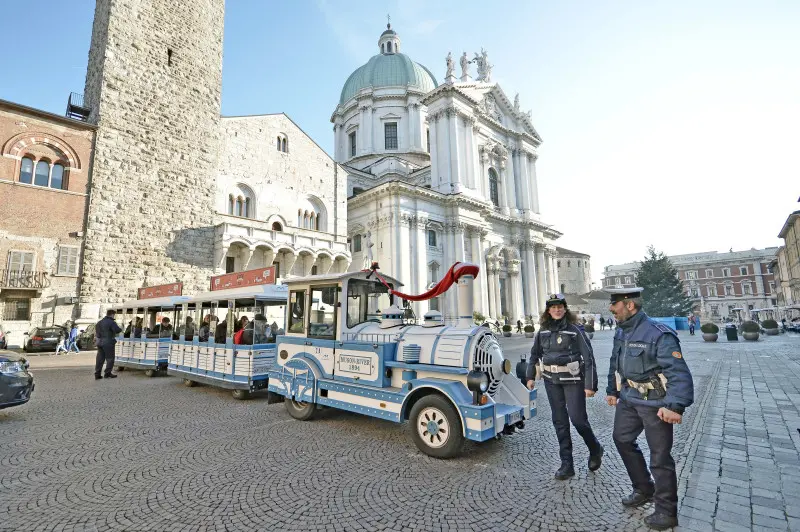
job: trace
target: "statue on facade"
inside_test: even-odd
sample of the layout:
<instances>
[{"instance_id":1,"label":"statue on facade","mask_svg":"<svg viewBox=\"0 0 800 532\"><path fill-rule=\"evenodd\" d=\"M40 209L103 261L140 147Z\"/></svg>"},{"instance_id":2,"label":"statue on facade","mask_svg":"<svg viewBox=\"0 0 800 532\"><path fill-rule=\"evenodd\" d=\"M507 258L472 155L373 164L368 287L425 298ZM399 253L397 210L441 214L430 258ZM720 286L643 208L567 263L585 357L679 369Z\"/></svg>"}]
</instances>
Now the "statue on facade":
<instances>
[{"instance_id":1,"label":"statue on facade","mask_svg":"<svg viewBox=\"0 0 800 532\"><path fill-rule=\"evenodd\" d=\"M516 93L514 100L514 108L515 112L519 112L520 110L520 104L519 93Z\"/></svg>"},{"instance_id":2,"label":"statue on facade","mask_svg":"<svg viewBox=\"0 0 800 532\"><path fill-rule=\"evenodd\" d=\"M368 269L371 268L373 261L373 253L372 249L374 245L371 239L371 231L368 231L366 235L365 242L365 247L366 251L364 261L364 269Z\"/></svg>"},{"instance_id":3,"label":"statue on facade","mask_svg":"<svg viewBox=\"0 0 800 532\"><path fill-rule=\"evenodd\" d=\"M460 59L460 64L462 72L461 77L461 81L467 81L469 77L469 66L470 62L467 57L467 53L465 51Z\"/></svg>"},{"instance_id":4,"label":"statue on facade","mask_svg":"<svg viewBox=\"0 0 800 532\"><path fill-rule=\"evenodd\" d=\"M445 79L447 80L449 78L454 77L454 61L453 61L451 52L448 52L448 54L446 58L446 62L447 68Z\"/></svg>"},{"instance_id":5,"label":"statue on facade","mask_svg":"<svg viewBox=\"0 0 800 532\"><path fill-rule=\"evenodd\" d=\"M477 63L477 73L478 75L476 79L487 83L491 81L491 73L492 65L488 61L488 53L482 48L480 54L476 53L475 52L473 62Z\"/></svg>"}]
</instances>

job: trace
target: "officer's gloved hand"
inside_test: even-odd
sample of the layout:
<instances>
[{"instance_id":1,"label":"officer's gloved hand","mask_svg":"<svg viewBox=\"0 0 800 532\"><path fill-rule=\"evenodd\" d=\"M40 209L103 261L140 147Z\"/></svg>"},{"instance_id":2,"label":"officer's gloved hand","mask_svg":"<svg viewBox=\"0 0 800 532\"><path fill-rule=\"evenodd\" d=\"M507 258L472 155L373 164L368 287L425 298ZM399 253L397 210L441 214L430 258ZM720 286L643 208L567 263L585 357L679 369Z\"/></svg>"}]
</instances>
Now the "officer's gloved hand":
<instances>
[{"instance_id":1,"label":"officer's gloved hand","mask_svg":"<svg viewBox=\"0 0 800 532\"><path fill-rule=\"evenodd\" d=\"M533 380L528 380L527 383L527 387L529 390L533 390L535 387L535 381Z\"/></svg>"}]
</instances>

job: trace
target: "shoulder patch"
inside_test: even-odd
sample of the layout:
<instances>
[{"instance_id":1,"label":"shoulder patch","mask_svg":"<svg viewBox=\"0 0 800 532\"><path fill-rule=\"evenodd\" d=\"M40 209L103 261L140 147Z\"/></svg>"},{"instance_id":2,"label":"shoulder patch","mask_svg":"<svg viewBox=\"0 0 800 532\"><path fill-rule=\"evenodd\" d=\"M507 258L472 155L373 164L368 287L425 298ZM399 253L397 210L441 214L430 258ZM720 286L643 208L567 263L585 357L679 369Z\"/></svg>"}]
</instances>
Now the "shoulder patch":
<instances>
[{"instance_id":1,"label":"shoulder patch","mask_svg":"<svg viewBox=\"0 0 800 532\"><path fill-rule=\"evenodd\" d=\"M560 332L563 334L574 336L578 333L574 332L565 330Z\"/></svg>"},{"instance_id":2,"label":"shoulder patch","mask_svg":"<svg viewBox=\"0 0 800 532\"><path fill-rule=\"evenodd\" d=\"M682 358L682 353L679 351L673 351L672 354L672 356L679 359Z\"/></svg>"},{"instance_id":3,"label":"shoulder patch","mask_svg":"<svg viewBox=\"0 0 800 532\"><path fill-rule=\"evenodd\" d=\"M551 331L549 330L545 330L547 331L541 331L538 333L542 335L549 334L547 335L551 334Z\"/></svg>"}]
</instances>

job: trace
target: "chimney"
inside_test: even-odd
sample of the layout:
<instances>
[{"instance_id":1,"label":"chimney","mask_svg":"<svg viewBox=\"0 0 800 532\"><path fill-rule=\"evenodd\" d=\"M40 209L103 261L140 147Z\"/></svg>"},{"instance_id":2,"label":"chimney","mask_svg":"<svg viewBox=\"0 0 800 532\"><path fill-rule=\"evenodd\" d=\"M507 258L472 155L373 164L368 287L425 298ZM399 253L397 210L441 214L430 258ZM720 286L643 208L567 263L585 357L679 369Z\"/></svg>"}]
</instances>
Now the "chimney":
<instances>
[{"instance_id":1,"label":"chimney","mask_svg":"<svg viewBox=\"0 0 800 532\"><path fill-rule=\"evenodd\" d=\"M474 276L470 274L462 275L458 280L458 290L457 295L458 299L458 303L457 307L459 316L457 324L458 328L471 328L474 324L473 320L474 298Z\"/></svg>"}]
</instances>

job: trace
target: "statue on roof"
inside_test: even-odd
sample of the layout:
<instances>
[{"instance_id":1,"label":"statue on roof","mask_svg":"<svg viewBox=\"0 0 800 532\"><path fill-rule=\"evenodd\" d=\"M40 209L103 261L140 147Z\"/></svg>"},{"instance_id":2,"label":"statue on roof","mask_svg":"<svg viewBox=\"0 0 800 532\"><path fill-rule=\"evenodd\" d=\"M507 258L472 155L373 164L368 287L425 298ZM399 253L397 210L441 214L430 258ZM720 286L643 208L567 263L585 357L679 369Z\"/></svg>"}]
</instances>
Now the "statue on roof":
<instances>
[{"instance_id":1,"label":"statue on roof","mask_svg":"<svg viewBox=\"0 0 800 532\"><path fill-rule=\"evenodd\" d=\"M520 104L519 93L516 93L514 100L514 110L517 112L521 111L520 110Z\"/></svg>"},{"instance_id":2,"label":"statue on roof","mask_svg":"<svg viewBox=\"0 0 800 532\"><path fill-rule=\"evenodd\" d=\"M477 65L478 75L476 79L487 83L491 81L491 73L492 65L488 61L488 53L481 47L481 54L475 53L473 60Z\"/></svg>"},{"instance_id":3,"label":"statue on roof","mask_svg":"<svg viewBox=\"0 0 800 532\"><path fill-rule=\"evenodd\" d=\"M448 54L446 58L446 63L447 69L445 79L449 78L454 76L454 61L453 61L451 52L448 52Z\"/></svg>"},{"instance_id":4,"label":"statue on roof","mask_svg":"<svg viewBox=\"0 0 800 532\"><path fill-rule=\"evenodd\" d=\"M460 59L460 64L462 72L461 77L461 81L467 81L469 77L469 66L470 62L467 57L467 53L465 51Z\"/></svg>"}]
</instances>

